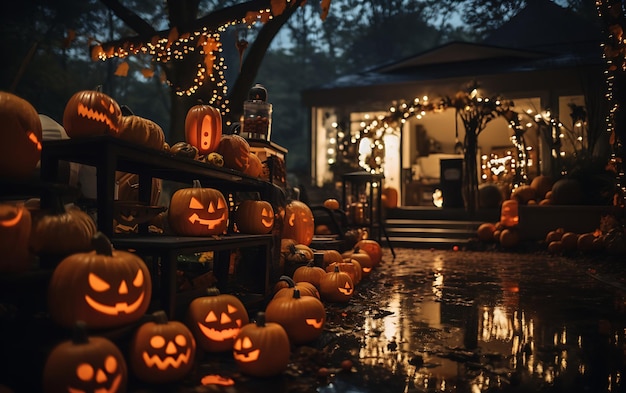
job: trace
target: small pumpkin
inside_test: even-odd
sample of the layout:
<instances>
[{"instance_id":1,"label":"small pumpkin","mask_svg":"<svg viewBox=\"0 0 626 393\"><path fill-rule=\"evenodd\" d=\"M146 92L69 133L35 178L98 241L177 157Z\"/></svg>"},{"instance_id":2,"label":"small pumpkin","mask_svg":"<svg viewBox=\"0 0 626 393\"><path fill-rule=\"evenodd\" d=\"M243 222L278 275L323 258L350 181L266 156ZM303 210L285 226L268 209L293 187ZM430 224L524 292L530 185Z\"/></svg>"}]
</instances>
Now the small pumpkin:
<instances>
[{"instance_id":1,"label":"small pumpkin","mask_svg":"<svg viewBox=\"0 0 626 393\"><path fill-rule=\"evenodd\" d=\"M65 106L63 117L63 125L67 134L71 138L76 138L103 135L109 135L118 136L120 131L120 119L122 115L121 109L119 105L113 98L99 90L83 90L76 93L70 97Z\"/></svg>"},{"instance_id":2,"label":"small pumpkin","mask_svg":"<svg viewBox=\"0 0 626 393\"><path fill-rule=\"evenodd\" d=\"M199 104L191 107L188 111L185 120L185 137L186 141L198 149L199 154L204 155L214 152L219 144L222 137L222 117L220 111L216 108L209 105Z\"/></svg>"},{"instance_id":3,"label":"small pumpkin","mask_svg":"<svg viewBox=\"0 0 626 393\"><path fill-rule=\"evenodd\" d=\"M0 146L0 178L26 178L32 175L41 157L42 125L36 109L27 101L11 93L5 92L0 92L0 118L2 142Z\"/></svg>"},{"instance_id":4,"label":"small pumpkin","mask_svg":"<svg viewBox=\"0 0 626 393\"><path fill-rule=\"evenodd\" d=\"M398 198L399 198L397 189L393 187L385 187L382 191L381 200L385 202L383 202L383 206L390 209L395 208L398 206Z\"/></svg>"},{"instance_id":5,"label":"small pumpkin","mask_svg":"<svg viewBox=\"0 0 626 393\"><path fill-rule=\"evenodd\" d=\"M290 343L288 335L284 328L280 324L273 322L266 322L265 313L259 312L256 318L256 322L244 325L236 339L233 348L233 356L239 370L244 374L259 377L269 377L278 375L285 371L289 362L290 356Z\"/></svg>"},{"instance_id":6,"label":"small pumpkin","mask_svg":"<svg viewBox=\"0 0 626 393\"><path fill-rule=\"evenodd\" d=\"M206 295L194 299L188 306L186 321L196 340L198 347L208 352L219 352L231 350L235 339L243 325L249 323L249 319L247 311L240 299L233 295L229 294L221 294L217 288L209 288Z\"/></svg>"},{"instance_id":7,"label":"small pumpkin","mask_svg":"<svg viewBox=\"0 0 626 393\"><path fill-rule=\"evenodd\" d=\"M340 208L340 204L338 200L333 198L329 198L325 200L324 199L323 206L326 207L328 209L333 210L337 210Z\"/></svg>"},{"instance_id":8,"label":"small pumpkin","mask_svg":"<svg viewBox=\"0 0 626 393\"><path fill-rule=\"evenodd\" d=\"M368 253L358 247L346 251L341 255L346 259L356 260L359 264L361 268L362 272L362 278L368 277L372 271L374 267L374 263Z\"/></svg>"},{"instance_id":9,"label":"small pumpkin","mask_svg":"<svg viewBox=\"0 0 626 393\"><path fill-rule=\"evenodd\" d=\"M226 232L228 226L229 210L223 194L217 189L201 187L198 182L191 188L185 188L175 191L171 197L168 212L168 221L171 229L177 234L183 236L203 236L220 235Z\"/></svg>"},{"instance_id":10,"label":"small pumpkin","mask_svg":"<svg viewBox=\"0 0 626 393\"><path fill-rule=\"evenodd\" d=\"M43 392L47 393L68 392L125 392L127 383L128 375L127 365L123 355L117 346L107 338L95 336L91 337L87 335L86 328L83 322L77 322L70 340L64 341L56 345L47 356L44 367L42 380L43 384Z\"/></svg>"},{"instance_id":11,"label":"small pumpkin","mask_svg":"<svg viewBox=\"0 0 626 393\"><path fill-rule=\"evenodd\" d=\"M319 285L321 278L327 273L324 269L318 266L317 267L312 259L306 265L298 267L294 272L292 277L295 282L309 282L319 289Z\"/></svg>"},{"instance_id":12,"label":"small pumpkin","mask_svg":"<svg viewBox=\"0 0 626 393\"><path fill-rule=\"evenodd\" d=\"M89 328L106 328L119 327L137 321L144 315L150 304L152 292L151 275L144 261L136 255L126 251L114 250L108 238L99 231L93 238L92 245L94 251L73 254L63 259L55 268L51 277L48 289L48 309L53 320L61 326L70 327L78 320L84 321Z\"/></svg>"},{"instance_id":13,"label":"small pumpkin","mask_svg":"<svg viewBox=\"0 0 626 393\"><path fill-rule=\"evenodd\" d=\"M332 271L327 273L320 281L320 295L322 300L332 302L344 303L349 301L352 297L354 293L354 285L350 276L347 272L340 271L339 266L335 265Z\"/></svg>"},{"instance_id":14,"label":"small pumpkin","mask_svg":"<svg viewBox=\"0 0 626 393\"><path fill-rule=\"evenodd\" d=\"M224 157L224 167L244 172L249 165L250 145L246 139L236 134L230 135L223 135L217 148L216 151Z\"/></svg>"},{"instance_id":15,"label":"small pumpkin","mask_svg":"<svg viewBox=\"0 0 626 393\"><path fill-rule=\"evenodd\" d=\"M198 148L192 145L187 142L177 142L168 149L170 153L176 156L187 158L196 159L199 154Z\"/></svg>"},{"instance_id":16,"label":"small pumpkin","mask_svg":"<svg viewBox=\"0 0 626 393\"><path fill-rule=\"evenodd\" d=\"M339 251L330 249L331 250L322 250L323 254L323 267L325 268L329 265L334 262L342 262L343 258L340 252Z\"/></svg>"},{"instance_id":17,"label":"small pumpkin","mask_svg":"<svg viewBox=\"0 0 626 393\"><path fill-rule=\"evenodd\" d=\"M28 268L30 259L29 242L32 224L30 211L22 203L18 204L0 203L0 256L0 272L12 272L24 270Z\"/></svg>"},{"instance_id":18,"label":"small pumpkin","mask_svg":"<svg viewBox=\"0 0 626 393\"><path fill-rule=\"evenodd\" d=\"M291 293L290 289L297 288L302 296L313 296L319 299L320 295L317 287L311 283L306 281L295 282L291 277L284 275L279 278L278 282L274 285L274 297L289 296Z\"/></svg>"},{"instance_id":19,"label":"small pumpkin","mask_svg":"<svg viewBox=\"0 0 626 393\"><path fill-rule=\"evenodd\" d=\"M157 311L152 315L153 321L143 323L135 332L132 338L129 350L129 362L134 375L142 381L153 383L166 383L180 380L188 374L193 368L196 350L196 343L193 335L186 325L178 321L170 321L164 311Z\"/></svg>"},{"instance_id":20,"label":"small pumpkin","mask_svg":"<svg viewBox=\"0 0 626 393\"><path fill-rule=\"evenodd\" d=\"M234 213L234 221L239 231L243 233L252 234L265 234L270 233L274 225L274 211L271 204L269 202L260 200L243 200L237 207Z\"/></svg>"},{"instance_id":21,"label":"small pumpkin","mask_svg":"<svg viewBox=\"0 0 626 393\"><path fill-rule=\"evenodd\" d=\"M340 262L334 262L330 264L326 267L326 272L330 272L334 271L335 267L338 267L340 271L347 273L351 278L354 284L357 285L361 281L362 277L362 269L358 261L350 258L345 258Z\"/></svg>"},{"instance_id":22,"label":"small pumpkin","mask_svg":"<svg viewBox=\"0 0 626 393\"><path fill-rule=\"evenodd\" d=\"M299 345L313 341L321 335L326 318L326 313L323 303L315 297L309 296L301 296L300 291L296 288L291 288L291 296L284 296L274 297L268 304L265 311L266 321L279 323L285 330L292 344Z\"/></svg>"},{"instance_id":23,"label":"small pumpkin","mask_svg":"<svg viewBox=\"0 0 626 393\"><path fill-rule=\"evenodd\" d=\"M370 257L372 261L374 267L378 266L382 261L383 251L381 246L379 242L375 240L371 239L362 239L356 243L355 247L367 253Z\"/></svg>"}]
</instances>

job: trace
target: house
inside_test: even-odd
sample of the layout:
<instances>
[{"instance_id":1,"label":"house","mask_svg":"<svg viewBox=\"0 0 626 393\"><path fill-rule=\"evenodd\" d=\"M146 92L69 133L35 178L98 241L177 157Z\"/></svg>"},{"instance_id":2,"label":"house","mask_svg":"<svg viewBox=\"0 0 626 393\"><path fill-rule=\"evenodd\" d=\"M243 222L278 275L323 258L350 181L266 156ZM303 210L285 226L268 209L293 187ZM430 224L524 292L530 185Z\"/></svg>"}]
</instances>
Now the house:
<instances>
[{"instance_id":1,"label":"house","mask_svg":"<svg viewBox=\"0 0 626 393\"><path fill-rule=\"evenodd\" d=\"M525 127L525 168L530 178L550 170L554 156L565 154L581 147L590 128L596 133L606 117L605 106L606 81L603 75L606 66L601 47L602 32L599 25L547 0L529 1L527 6L481 43L450 42L408 58L351 75L341 77L327 84L304 91L301 96L311 115L311 176L316 186L337 182L341 158L346 157L354 162L356 156L367 169L384 173L386 185L399 190L401 205L433 204L430 193L438 187L440 180L440 159L459 157L465 129L457 122L454 110L432 111L423 114L413 113L403 122L392 123L363 139L363 132L375 119L389 116L389 109L415 99L432 102L446 96L452 96L474 81L486 97L500 96L513 101L515 109ZM490 169L476 174L484 181L505 182L517 146L512 140L512 132L506 119L498 118L489 123L479 137L479 160ZM584 131L572 108L582 108L587 115ZM544 125L555 118L560 127L546 130ZM571 135L564 135L564 129L569 130Z\"/></svg>"}]
</instances>

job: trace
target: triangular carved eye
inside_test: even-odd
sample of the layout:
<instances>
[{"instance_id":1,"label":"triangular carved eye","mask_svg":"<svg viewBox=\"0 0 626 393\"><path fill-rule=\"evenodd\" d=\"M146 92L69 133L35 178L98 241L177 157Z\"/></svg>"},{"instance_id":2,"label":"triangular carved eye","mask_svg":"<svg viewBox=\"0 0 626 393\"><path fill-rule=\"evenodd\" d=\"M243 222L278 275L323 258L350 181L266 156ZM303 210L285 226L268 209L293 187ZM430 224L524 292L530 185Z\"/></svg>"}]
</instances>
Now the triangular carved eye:
<instances>
[{"instance_id":1,"label":"triangular carved eye","mask_svg":"<svg viewBox=\"0 0 626 393\"><path fill-rule=\"evenodd\" d=\"M197 198L193 197L190 199L189 208L192 209L203 209L203 205Z\"/></svg>"},{"instance_id":2,"label":"triangular carved eye","mask_svg":"<svg viewBox=\"0 0 626 393\"><path fill-rule=\"evenodd\" d=\"M218 209L224 209L226 207L225 202L223 199L219 198L218 201Z\"/></svg>"},{"instance_id":3,"label":"triangular carved eye","mask_svg":"<svg viewBox=\"0 0 626 393\"><path fill-rule=\"evenodd\" d=\"M93 273L90 273L88 278L90 287L94 290L98 292L102 292L106 291L110 289L110 284Z\"/></svg>"},{"instance_id":4,"label":"triangular carved eye","mask_svg":"<svg viewBox=\"0 0 626 393\"><path fill-rule=\"evenodd\" d=\"M229 304L228 306L227 304L227 309L228 313L232 314L233 313L234 313L239 310L236 307Z\"/></svg>"},{"instance_id":5,"label":"triangular carved eye","mask_svg":"<svg viewBox=\"0 0 626 393\"><path fill-rule=\"evenodd\" d=\"M136 287L140 287L142 286L144 282L144 278L143 271L140 269L139 269L135 278L132 283L134 284L132 285Z\"/></svg>"},{"instance_id":6,"label":"triangular carved eye","mask_svg":"<svg viewBox=\"0 0 626 393\"><path fill-rule=\"evenodd\" d=\"M242 346L244 349L248 349L252 347L252 341L248 338L250 337L245 337L243 340Z\"/></svg>"},{"instance_id":7,"label":"triangular carved eye","mask_svg":"<svg viewBox=\"0 0 626 393\"><path fill-rule=\"evenodd\" d=\"M217 321L217 317L214 311L210 311L207 315L205 319L205 322L213 322Z\"/></svg>"}]
</instances>

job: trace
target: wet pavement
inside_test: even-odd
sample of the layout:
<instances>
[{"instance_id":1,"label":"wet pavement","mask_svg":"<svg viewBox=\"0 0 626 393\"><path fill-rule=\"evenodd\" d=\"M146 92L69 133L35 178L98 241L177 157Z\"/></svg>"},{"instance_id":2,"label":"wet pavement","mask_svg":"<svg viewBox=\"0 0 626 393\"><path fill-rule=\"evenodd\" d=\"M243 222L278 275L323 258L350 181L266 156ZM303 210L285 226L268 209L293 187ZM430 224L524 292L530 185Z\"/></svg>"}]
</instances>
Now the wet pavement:
<instances>
[{"instance_id":1,"label":"wet pavement","mask_svg":"<svg viewBox=\"0 0 626 393\"><path fill-rule=\"evenodd\" d=\"M554 256L544 252L465 251L396 249L396 259L385 248L384 261L377 270L357 286L357 292L347 305L326 304L327 320L325 332L313 344L292 348L292 360L287 371L278 377L263 379L246 377L238 373L229 354L222 356L207 355L187 385L188 391L364 393L369 392L447 392L464 393L493 392L589 392L594 393L626 391L622 377L626 349L625 332L626 264L622 258L600 256L576 257ZM234 380L234 386L198 385L202 376L215 374Z\"/></svg>"},{"instance_id":2,"label":"wet pavement","mask_svg":"<svg viewBox=\"0 0 626 393\"><path fill-rule=\"evenodd\" d=\"M237 393L260 392L378 393L437 392L464 393L495 392L538 392L597 393L626 391L622 378L626 349L626 261L622 258L599 255L568 257L551 255L541 249L528 252L398 249L394 260L389 249L384 249L383 262L370 276L361 281L353 298L346 304L326 304L327 319L324 333L311 344L292 347L290 364L285 372L273 378L255 378L239 374L231 354L199 354L193 372L183 381L174 385L151 385L129 380L129 392L214 392ZM203 383L207 376L220 376L219 383Z\"/></svg>"}]
</instances>

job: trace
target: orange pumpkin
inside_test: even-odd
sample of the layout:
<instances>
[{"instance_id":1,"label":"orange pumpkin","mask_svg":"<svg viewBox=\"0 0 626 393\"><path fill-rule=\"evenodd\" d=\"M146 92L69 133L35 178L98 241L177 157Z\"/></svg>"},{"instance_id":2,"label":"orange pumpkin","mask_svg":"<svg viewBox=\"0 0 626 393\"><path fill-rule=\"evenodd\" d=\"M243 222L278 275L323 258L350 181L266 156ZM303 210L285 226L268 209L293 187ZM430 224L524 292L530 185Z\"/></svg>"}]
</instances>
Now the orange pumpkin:
<instances>
[{"instance_id":1,"label":"orange pumpkin","mask_svg":"<svg viewBox=\"0 0 626 393\"><path fill-rule=\"evenodd\" d=\"M383 250L379 243L375 240L371 239L362 239L356 243L355 248L358 248L367 253L370 257L372 261L374 267L378 266L381 263L382 259Z\"/></svg>"},{"instance_id":2,"label":"orange pumpkin","mask_svg":"<svg viewBox=\"0 0 626 393\"><path fill-rule=\"evenodd\" d=\"M2 142L0 146L0 178L23 178L31 176L41 156L42 126L41 121L35 108L27 101L13 94L5 92L0 92L0 118Z\"/></svg>"},{"instance_id":3,"label":"orange pumpkin","mask_svg":"<svg viewBox=\"0 0 626 393\"><path fill-rule=\"evenodd\" d=\"M297 288L303 296L313 296L319 299L320 295L318 290L316 286L309 282L305 281L295 282L290 276L282 275L274 286L274 297L284 296L288 296L292 293L289 289Z\"/></svg>"},{"instance_id":4,"label":"orange pumpkin","mask_svg":"<svg viewBox=\"0 0 626 393\"><path fill-rule=\"evenodd\" d=\"M266 234L270 232L274 225L274 211L271 204L269 202L260 200L243 200L237 207L234 213L234 221L238 229L241 233L256 234Z\"/></svg>"},{"instance_id":5,"label":"orange pumpkin","mask_svg":"<svg viewBox=\"0 0 626 393\"><path fill-rule=\"evenodd\" d=\"M219 143L216 151L221 154L224 160L224 167L236 170L243 172L249 166L250 146L247 140L240 136L234 134L232 135L223 135Z\"/></svg>"},{"instance_id":6,"label":"orange pumpkin","mask_svg":"<svg viewBox=\"0 0 626 393\"><path fill-rule=\"evenodd\" d=\"M396 188L390 187L385 187L382 191L381 199L383 203L383 206L387 208L396 208L398 205L398 191Z\"/></svg>"},{"instance_id":7,"label":"orange pumpkin","mask_svg":"<svg viewBox=\"0 0 626 393\"><path fill-rule=\"evenodd\" d=\"M168 221L171 229L177 234L183 236L206 236L223 234L226 230L228 225L229 210L225 199L223 195L219 190L211 188L204 188L197 185L191 188L185 188L177 190L171 197L168 212Z\"/></svg>"},{"instance_id":8,"label":"orange pumpkin","mask_svg":"<svg viewBox=\"0 0 626 393\"><path fill-rule=\"evenodd\" d=\"M150 304L152 292L151 274L143 260L130 252L115 250L106 236L99 232L93 238L94 251L72 254L61 261L54 270L48 288L48 309L53 320L61 326L71 327L79 320L84 321L88 328L106 328L119 327L137 321L144 315Z\"/></svg>"},{"instance_id":9,"label":"orange pumpkin","mask_svg":"<svg viewBox=\"0 0 626 393\"><path fill-rule=\"evenodd\" d=\"M222 137L222 118L219 110L209 105L198 104L192 107L188 110L185 121L185 133L186 141L197 148L200 155L207 155L212 152L216 151Z\"/></svg>"},{"instance_id":10,"label":"orange pumpkin","mask_svg":"<svg viewBox=\"0 0 626 393\"><path fill-rule=\"evenodd\" d=\"M286 296L274 297L268 304L265 311L267 321L279 323L286 331L291 343L297 345L309 342L319 337L322 333L326 317L326 313L323 303L315 297L309 296L301 296L298 288L290 289L292 295Z\"/></svg>"},{"instance_id":11,"label":"orange pumpkin","mask_svg":"<svg viewBox=\"0 0 626 393\"><path fill-rule=\"evenodd\" d=\"M296 282L300 282L304 281L312 284L319 289L319 283L322 277L326 272L323 268L316 266L312 259L306 265L296 268L293 274L293 280Z\"/></svg>"},{"instance_id":12,"label":"orange pumpkin","mask_svg":"<svg viewBox=\"0 0 626 393\"><path fill-rule=\"evenodd\" d=\"M344 303L349 301L352 297L354 293L354 285L352 279L346 272L340 271L339 266L334 266L333 270L325 275L320 282L320 295L323 301Z\"/></svg>"},{"instance_id":13,"label":"orange pumpkin","mask_svg":"<svg viewBox=\"0 0 626 393\"><path fill-rule=\"evenodd\" d=\"M260 158L254 153L250 152L248 160L248 165L244 171L245 174L255 178L259 178L264 176L264 167L262 162Z\"/></svg>"},{"instance_id":14,"label":"orange pumpkin","mask_svg":"<svg viewBox=\"0 0 626 393\"><path fill-rule=\"evenodd\" d=\"M120 129L119 138L128 141L132 143L158 150L164 150L165 138L163 130L156 122L136 115L120 116Z\"/></svg>"},{"instance_id":15,"label":"orange pumpkin","mask_svg":"<svg viewBox=\"0 0 626 393\"><path fill-rule=\"evenodd\" d=\"M516 199L510 199L503 202L501 208L500 224L505 227L513 227L518 225L519 221L519 215L518 211L519 201Z\"/></svg>"},{"instance_id":16,"label":"orange pumpkin","mask_svg":"<svg viewBox=\"0 0 626 393\"><path fill-rule=\"evenodd\" d=\"M120 106L113 98L102 92L97 90L84 90L76 93L70 98L66 104L63 117L63 125L67 134L71 138L87 137L101 135L109 135L118 136L120 131L120 119L122 115Z\"/></svg>"},{"instance_id":17,"label":"orange pumpkin","mask_svg":"<svg viewBox=\"0 0 626 393\"><path fill-rule=\"evenodd\" d=\"M323 203L323 206L331 210L337 210L340 208L340 204L338 200L333 198L328 198L330 199L326 199Z\"/></svg>"},{"instance_id":18,"label":"orange pumpkin","mask_svg":"<svg viewBox=\"0 0 626 393\"><path fill-rule=\"evenodd\" d=\"M312 241L315 227L313 214L310 208L303 202L296 200L292 200L285 206L285 221L283 226L282 237L285 238L294 239L298 244L310 245Z\"/></svg>"},{"instance_id":19,"label":"orange pumpkin","mask_svg":"<svg viewBox=\"0 0 626 393\"><path fill-rule=\"evenodd\" d=\"M30 211L22 204L16 204L0 203L0 256L0 272L9 272L25 270L28 266L29 260L29 241L32 225Z\"/></svg>"}]
</instances>

